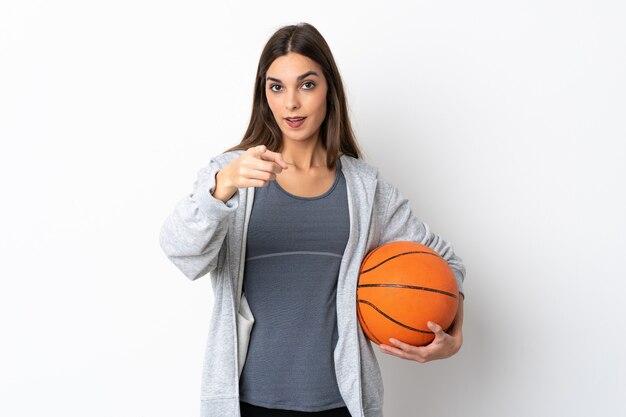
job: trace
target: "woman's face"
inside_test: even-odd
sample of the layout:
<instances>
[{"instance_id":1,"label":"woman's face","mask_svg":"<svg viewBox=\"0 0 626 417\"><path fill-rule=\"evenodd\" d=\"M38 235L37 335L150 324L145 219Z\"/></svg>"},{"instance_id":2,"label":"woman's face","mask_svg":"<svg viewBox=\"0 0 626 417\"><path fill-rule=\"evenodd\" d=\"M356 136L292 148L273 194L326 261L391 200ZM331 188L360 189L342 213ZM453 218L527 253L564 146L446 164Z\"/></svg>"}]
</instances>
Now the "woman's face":
<instances>
[{"instance_id":1,"label":"woman's face","mask_svg":"<svg viewBox=\"0 0 626 417\"><path fill-rule=\"evenodd\" d=\"M315 61L298 53L291 52L286 55L276 58L269 67L266 74L266 93L268 104L278 125L283 133L283 140L305 141L310 140L314 141L318 139L320 127L326 115L327 84L321 68ZM291 124L285 119L292 117L304 117L304 121Z\"/></svg>"}]
</instances>

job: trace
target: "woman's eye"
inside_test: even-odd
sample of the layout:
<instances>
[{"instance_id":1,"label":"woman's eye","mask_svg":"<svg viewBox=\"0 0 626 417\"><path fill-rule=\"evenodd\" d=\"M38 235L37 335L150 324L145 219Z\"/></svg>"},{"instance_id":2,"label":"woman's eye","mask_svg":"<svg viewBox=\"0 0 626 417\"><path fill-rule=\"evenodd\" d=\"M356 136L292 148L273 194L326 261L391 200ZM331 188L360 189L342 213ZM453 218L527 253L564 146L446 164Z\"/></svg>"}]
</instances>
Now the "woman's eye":
<instances>
[{"instance_id":1,"label":"woman's eye","mask_svg":"<svg viewBox=\"0 0 626 417\"><path fill-rule=\"evenodd\" d=\"M308 82L303 83L303 86L310 85L310 87L306 88L305 89L309 90L315 87L315 83L313 82L308 81ZM278 87L281 88L281 86L277 84L273 84L268 88L272 91L277 92L280 90L274 89L274 87Z\"/></svg>"}]
</instances>

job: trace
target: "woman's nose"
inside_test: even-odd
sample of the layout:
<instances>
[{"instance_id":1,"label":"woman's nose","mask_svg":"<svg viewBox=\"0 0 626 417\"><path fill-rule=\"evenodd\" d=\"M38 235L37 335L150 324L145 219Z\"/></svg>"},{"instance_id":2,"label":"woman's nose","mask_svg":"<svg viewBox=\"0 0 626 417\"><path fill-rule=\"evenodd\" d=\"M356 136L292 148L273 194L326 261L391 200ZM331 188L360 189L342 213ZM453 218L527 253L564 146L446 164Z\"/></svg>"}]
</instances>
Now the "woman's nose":
<instances>
[{"instance_id":1,"label":"woman's nose","mask_svg":"<svg viewBox=\"0 0 626 417\"><path fill-rule=\"evenodd\" d=\"M299 100L297 94L297 92L288 92L286 95L285 104L286 108L290 110L295 109L299 107Z\"/></svg>"}]
</instances>

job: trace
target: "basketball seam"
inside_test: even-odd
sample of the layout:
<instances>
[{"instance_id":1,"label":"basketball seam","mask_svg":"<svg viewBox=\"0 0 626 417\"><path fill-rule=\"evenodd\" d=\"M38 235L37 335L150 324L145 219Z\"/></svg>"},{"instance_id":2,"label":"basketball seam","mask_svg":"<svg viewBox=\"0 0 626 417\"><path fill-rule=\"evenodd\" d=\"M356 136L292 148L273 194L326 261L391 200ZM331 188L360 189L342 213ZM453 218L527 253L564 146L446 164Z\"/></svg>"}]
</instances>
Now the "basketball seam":
<instances>
[{"instance_id":1,"label":"basketball seam","mask_svg":"<svg viewBox=\"0 0 626 417\"><path fill-rule=\"evenodd\" d=\"M371 271L377 268L383 264L395 258L406 255L413 254L425 254L437 257L443 259L439 254L433 253L425 251L408 251L410 252L405 252L391 256L378 264L368 269L362 271L361 274L366 273Z\"/></svg>"},{"instance_id":2,"label":"basketball seam","mask_svg":"<svg viewBox=\"0 0 626 417\"><path fill-rule=\"evenodd\" d=\"M427 287L416 286L401 284L358 284L357 288L364 287L387 287L402 288L406 288L431 292L439 293L456 299L459 298L455 294L441 290L433 288Z\"/></svg>"},{"instance_id":3,"label":"basketball seam","mask_svg":"<svg viewBox=\"0 0 626 417\"><path fill-rule=\"evenodd\" d=\"M374 342L380 345L381 343L379 340L373 333L369 328L362 315L360 307L359 307L357 311L360 320L359 320L362 325L364 325L367 331L367 335L365 336L370 335L374 340L375 338Z\"/></svg>"},{"instance_id":4,"label":"basketball seam","mask_svg":"<svg viewBox=\"0 0 626 417\"><path fill-rule=\"evenodd\" d=\"M414 328L404 324L394 319L390 316L381 310L372 303L366 300L361 299L357 299L359 303L363 303L368 305L375 309L375 310L386 318L403 327L410 330L422 333L430 334L434 334L434 332Z\"/></svg>"}]
</instances>

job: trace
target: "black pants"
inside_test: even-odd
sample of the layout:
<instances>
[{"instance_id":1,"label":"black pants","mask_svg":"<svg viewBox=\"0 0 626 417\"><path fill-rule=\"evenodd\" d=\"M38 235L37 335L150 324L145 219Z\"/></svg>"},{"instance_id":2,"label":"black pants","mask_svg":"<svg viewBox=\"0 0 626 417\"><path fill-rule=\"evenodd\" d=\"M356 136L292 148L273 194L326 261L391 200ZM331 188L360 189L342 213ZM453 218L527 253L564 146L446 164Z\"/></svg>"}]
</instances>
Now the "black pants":
<instances>
[{"instance_id":1,"label":"black pants","mask_svg":"<svg viewBox=\"0 0 626 417\"><path fill-rule=\"evenodd\" d=\"M351 417L351 415L346 407L337 408L315 412L311 412L295 411L279 409L270 409L254 405L241 401L240 400L241 417Z\"/></svg>"}]
</instances>

